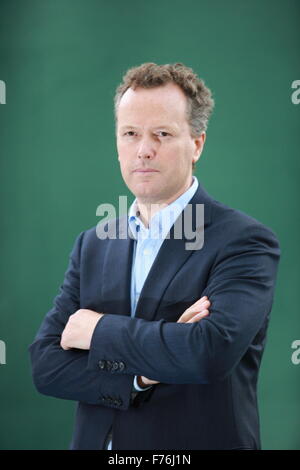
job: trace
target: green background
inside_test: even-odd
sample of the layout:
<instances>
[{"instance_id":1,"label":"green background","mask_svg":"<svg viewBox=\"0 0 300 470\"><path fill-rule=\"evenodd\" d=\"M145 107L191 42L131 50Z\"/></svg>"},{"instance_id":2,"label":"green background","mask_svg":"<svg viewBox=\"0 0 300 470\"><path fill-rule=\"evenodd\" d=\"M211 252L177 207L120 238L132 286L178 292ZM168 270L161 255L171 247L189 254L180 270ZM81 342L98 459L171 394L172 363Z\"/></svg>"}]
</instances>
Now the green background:
<instances>
[{"instance_id":1,"label":"green background","mask_svg":"<svg viewBox=\"0 0 300 470\"><path fill-rule=\"evenodd\" d=\"M300 77L300 2L290 0L170 1L22 0L0 0L0 79L5 81L7 89L6 104L0 105L1 197L1 298L0 339L6 342L6 364L0 366L0 449L67 449L72 433L75 403L39 395L32 384L28 348L45 314L51 307L67 266L69 254L78 233L97 224L96 207L105 202L117 205L119 195L130 195L120 175L114 137L113 98L115 90L127 68L146 62L167 63L182 62L193 69L213 91L216 106L208 128L206 145L195 173L208 192L223 203L246 212L274 230L280 241L282 254L267 344L260 373L259 390L262 442L263 449L300 449L300 367L291 363L292 341L300 339L299 302L299 189L299 122L300 106L291 103L291 83Z\"/></svg>"}]
</instances>

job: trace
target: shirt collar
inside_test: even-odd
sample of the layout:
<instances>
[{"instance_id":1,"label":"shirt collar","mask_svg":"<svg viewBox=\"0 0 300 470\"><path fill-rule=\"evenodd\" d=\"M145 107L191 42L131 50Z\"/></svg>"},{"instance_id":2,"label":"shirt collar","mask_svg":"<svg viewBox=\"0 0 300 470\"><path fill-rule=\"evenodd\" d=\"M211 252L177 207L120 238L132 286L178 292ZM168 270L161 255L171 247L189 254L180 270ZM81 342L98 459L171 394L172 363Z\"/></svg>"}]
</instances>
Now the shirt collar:
<instances>
[{"instance_id":1,"label":"shirt collar","mask_svg":"<svg viewBox=\"0 0 300 470\"><path fill-rule=\"evenodd\" d=\"M136 239L143 238L164 238L167 234L178 217L195 193L199 184L197 177L193 175L193 183L185 192L169 205L157 212L155 214L151 219L149 224L149 228L145 227L139 216L137 201L137 199L135 199L129 209L128 218L128 223L134 238Z\"/></svg>"}]
</instances>

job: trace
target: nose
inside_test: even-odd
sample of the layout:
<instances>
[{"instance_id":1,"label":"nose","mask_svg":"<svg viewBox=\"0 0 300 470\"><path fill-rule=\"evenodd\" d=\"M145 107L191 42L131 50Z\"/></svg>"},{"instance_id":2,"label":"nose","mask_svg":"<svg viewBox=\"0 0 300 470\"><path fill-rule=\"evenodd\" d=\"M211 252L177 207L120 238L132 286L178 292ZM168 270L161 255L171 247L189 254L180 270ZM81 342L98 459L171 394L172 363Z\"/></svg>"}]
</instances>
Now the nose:
<instances>
[{"instance_id":1,"label":"nose","mask_svg":"<svg viewBox=\"0 0 300 470\"><path fill-rule=\"evenodd\" d=\"M149 139L143 138L138 149L138 158L143 159L151 159L155 157L156 151L154 147L153 142Z\"/></svg>"}]
</instances>

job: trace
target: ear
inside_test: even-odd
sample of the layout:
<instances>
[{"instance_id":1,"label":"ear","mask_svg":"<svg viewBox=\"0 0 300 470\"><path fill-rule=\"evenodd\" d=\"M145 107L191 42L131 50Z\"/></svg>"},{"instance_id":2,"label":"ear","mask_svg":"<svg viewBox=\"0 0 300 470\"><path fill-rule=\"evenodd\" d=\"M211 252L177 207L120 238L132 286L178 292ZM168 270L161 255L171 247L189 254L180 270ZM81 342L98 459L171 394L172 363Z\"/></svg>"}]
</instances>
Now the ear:
<instances>
[{"instance_id":1,"label":"ear","mask_svg":"<svg viewBox=\"0 0 300 470\"><path fill-rule=\"evenodd\" d=\"M193 162L196 163L199 159L203 150L204 145L206 138L206 133L203 131L199 136L193 139L195 148L194 147L194 151Z\"/></svg>"}]
</instances>

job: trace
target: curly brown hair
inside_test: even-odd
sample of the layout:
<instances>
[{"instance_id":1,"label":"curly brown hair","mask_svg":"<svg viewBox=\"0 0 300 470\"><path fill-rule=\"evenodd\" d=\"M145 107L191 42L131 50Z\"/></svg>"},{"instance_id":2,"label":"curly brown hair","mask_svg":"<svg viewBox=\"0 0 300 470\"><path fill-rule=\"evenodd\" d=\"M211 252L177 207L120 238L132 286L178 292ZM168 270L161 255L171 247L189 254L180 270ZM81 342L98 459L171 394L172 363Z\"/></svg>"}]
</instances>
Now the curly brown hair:
<instances>
[{"instance_id":1,"label":"curly brown hair","mask_svg":"<svg viewBox=\"0 0 300 470\"><path fill-rule=\"evenodd\" d=\"M205 86L204 81L197 76L192 69L180 63L159 65L150 62L128 69L124 76L121 84L117 87L114 99L115 120L117 123L117 111L121 98L128 88L135 89L139 87L144 88L154 88L172 82L178 85L187 97L187 120L190 126L191 132L191 136L195 138L207 129L208 121L214 107L214 102L210 89ZM196 165L193 164L193 170Z\"/></svg>"},{"instance_id":2,"label":"curly brown hair","mask_svg":"<svg viewBox=\"0 0 300 470\"><path fill-rule=\"evenodd\" d=\"M205 85L203 81L195 74L191 68L187 67L181 63L158 65L152 62L146 62L146 63L128 70L123 77L123 82L117 87L114 100L115 106L115 116L117 120L117 112L120 101L125 92L129 88L152 88L172 82L177 84L182 90L187 98L187 116L191 129L191 133L193 137L199 136L201 132L206 131L209 118L212 112L214 105L214 101L210 90Z\"/></svg>"}]
</instances>

